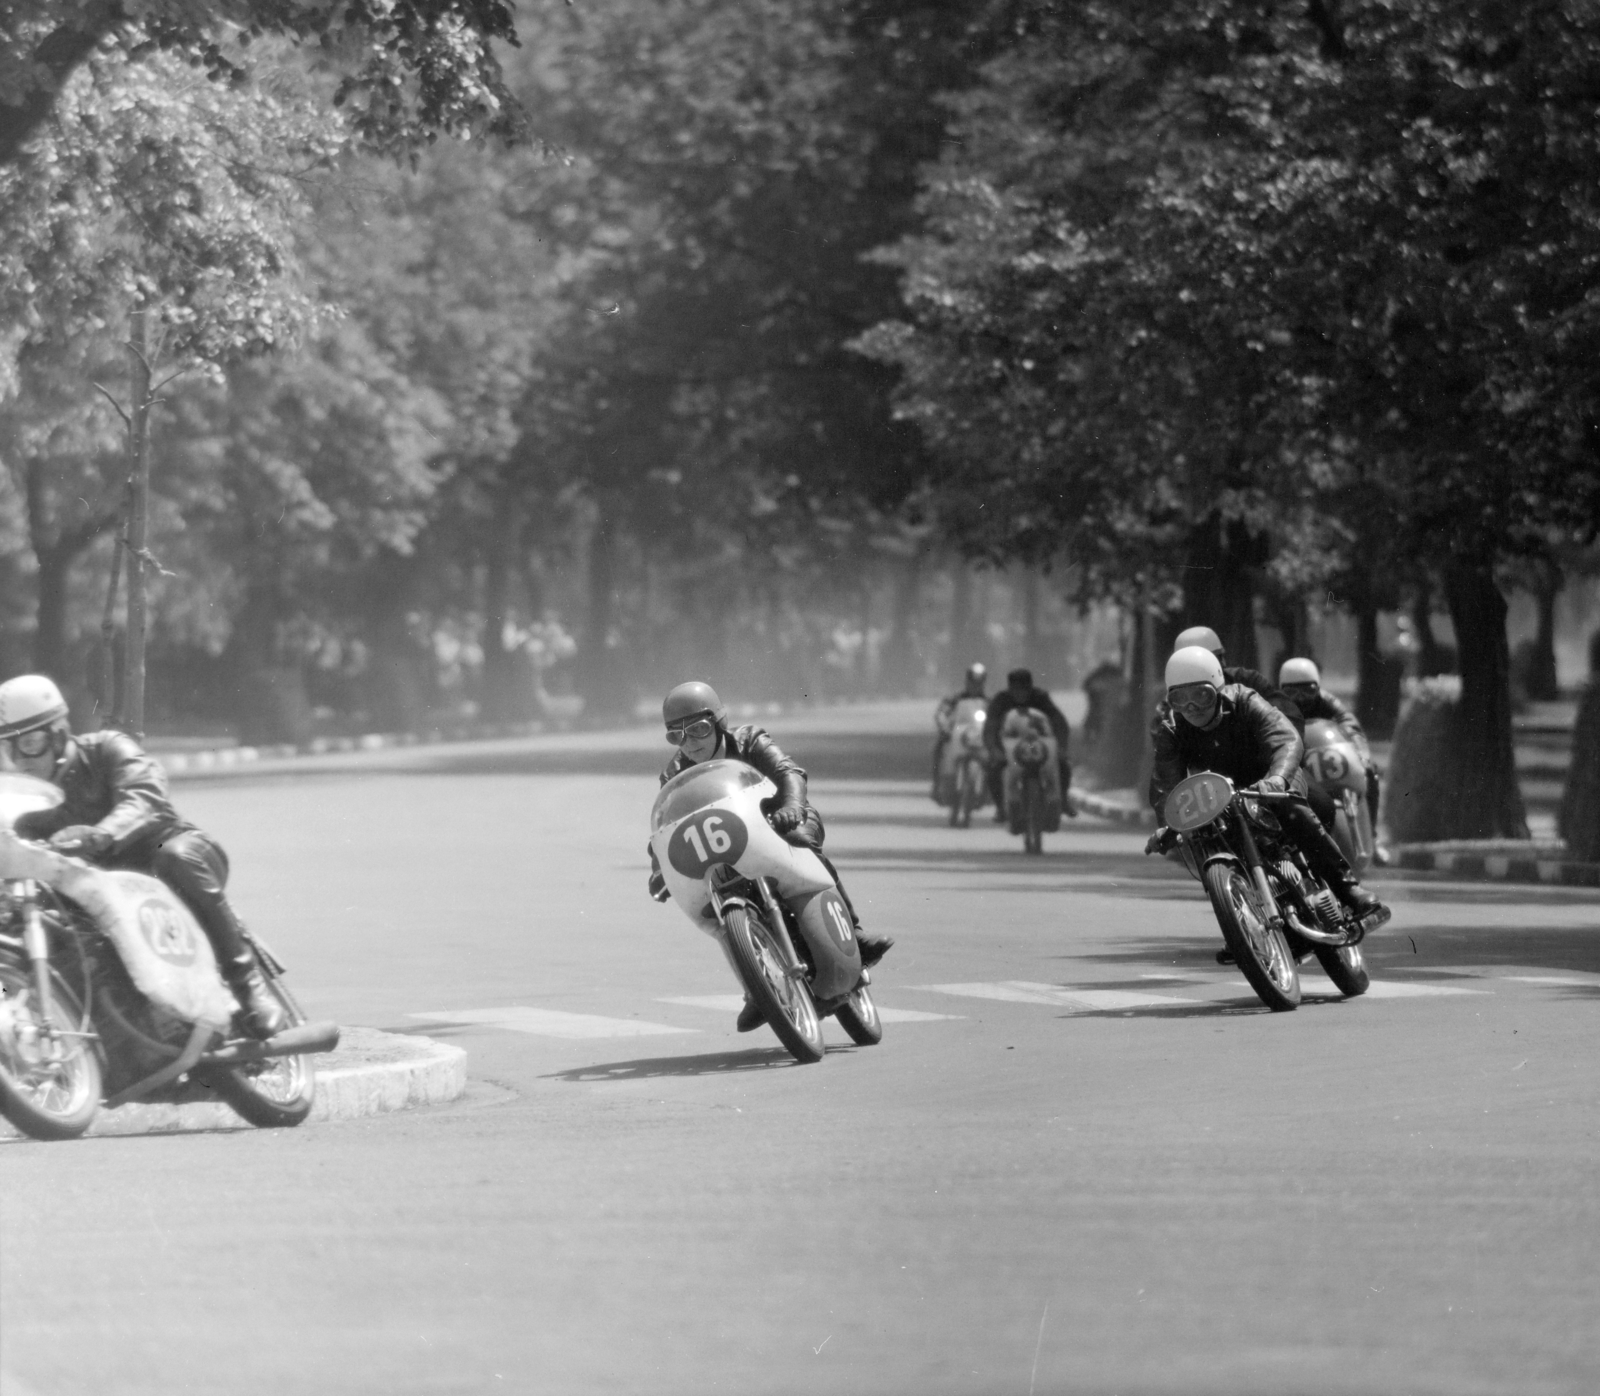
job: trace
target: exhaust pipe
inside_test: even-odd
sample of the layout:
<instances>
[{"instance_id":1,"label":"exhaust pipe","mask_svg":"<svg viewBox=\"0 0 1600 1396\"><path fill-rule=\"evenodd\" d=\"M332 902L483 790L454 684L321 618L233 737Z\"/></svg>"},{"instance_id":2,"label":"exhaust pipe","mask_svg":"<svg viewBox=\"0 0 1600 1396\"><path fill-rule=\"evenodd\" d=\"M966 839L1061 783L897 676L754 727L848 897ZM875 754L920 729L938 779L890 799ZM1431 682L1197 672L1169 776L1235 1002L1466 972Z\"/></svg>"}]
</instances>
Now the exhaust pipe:
<instances>
[{"instance_id":1,"label":"exhaust pipe","mask_svg":"<svg viewBox=\"0 0 1600 1396\"><path fill-rule=\"evenodd\" d=\"M232 1042L203 1056L199 1064L226 1066L243 1064L272 1057L329 1052L337 1047L340 1036L339 1026L331 1021L296 1025L264 1041L246 1040Z\"/></svg>"}]
</instances>

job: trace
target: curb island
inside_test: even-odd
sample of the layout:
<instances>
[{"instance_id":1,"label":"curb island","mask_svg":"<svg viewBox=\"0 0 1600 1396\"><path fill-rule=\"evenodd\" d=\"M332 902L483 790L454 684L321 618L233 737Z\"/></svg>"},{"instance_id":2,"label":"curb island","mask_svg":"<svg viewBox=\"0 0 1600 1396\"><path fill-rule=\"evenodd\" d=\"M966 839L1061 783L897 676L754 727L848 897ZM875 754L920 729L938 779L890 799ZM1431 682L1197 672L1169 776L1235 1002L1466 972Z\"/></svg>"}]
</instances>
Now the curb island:
<instances>
[{"instance_id":1,"label":"curb island","mask_svg":"<svg viewBox=\"0 0 1600 1396\"><path fill-rule=\"evenodd\" d=\"M308 1122L337 1121L449 1102L460 1097L466 1090L466 1051L429 1039L354 1027L342 1029L340 1046L333 1053L319 1054L315 1059L316 1097ZM88 1131L89 1136L121 1136L253 1128L227 1105L214 1099L177 1103L133 1103L114 1110L101 1110ZM10 1123L0 1119L0 1138L19 1138Z\"/></svg>"}]
</instances>

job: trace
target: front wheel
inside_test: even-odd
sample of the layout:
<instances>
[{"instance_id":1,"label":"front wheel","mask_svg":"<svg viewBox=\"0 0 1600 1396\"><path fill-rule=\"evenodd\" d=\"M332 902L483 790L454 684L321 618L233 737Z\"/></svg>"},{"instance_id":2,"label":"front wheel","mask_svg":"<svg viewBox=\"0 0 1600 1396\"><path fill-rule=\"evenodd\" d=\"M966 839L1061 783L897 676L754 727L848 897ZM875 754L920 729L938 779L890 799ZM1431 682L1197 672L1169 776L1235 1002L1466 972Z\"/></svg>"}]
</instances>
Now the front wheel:
<instances>
[{"instance_id":1,"label":"front wheel","mask_svg":"<svg viewBox=\"0 0 1600 1396\"><path fill-rule=\"evenodd\" d=\"M820 1021L808 984L790 974L777 939L761 914L744 907L729 907L726 917L727 942L732 960L747 991L787 1050L804 1065L821 1060L825 1050Z\"/></svg>"},{"instance_id":2,"label":"front wheel","mask_svg":"<svg viewBox=\"0 0 1600 1396\"><path fill-rule=\"evenodd\" d=\"M52 968L50 972L50 1010L43 1014L30 971L16 964L0 964L0 1112L23 1133L40 1140L76 1139L87 1130L98 1109L102 1093L102 1073L96 1038L75 995Z\"/></svg>"},{"instance_id":3,"label":"front wheel","mask_svg":"<svg viewBox=\"0 0 1600 1396\"><path fill-rule=\"evenodd\" d=\"M876 1045L881 1042L883 1034L882 1022L867 984L862 982L836 1010L835 1016L853 1041L859 1045Z\"/></svg>"},{"instance_id":4,"label":"front wheel","mask_svg":"<svg viewBox=\"0 0 1600 1396\"><path fill-rule=\"evenodd\" d=\"M1214 862L1204 869L1204 884L1226 942L1242 972L1265 1005L1275 1012L1297 1009L1302 995L1297 966L1281 931L1268 923L1257 892L1243 869L1229 862Z\"/></svg>"},{"instance_id":5,"label":"front wheel","mask_svg":"<svg viewBox=\"0 0 1600 1396\"><path fill-rule=\"evenodd\" d=\"M1365 965L1361 947L1357 944L1337 948L1333 947L1315 946L1314 953L1330 981L1345 997L1356 997L1365 993L1370 986L1370 979Z\"/></svg>"},{"instance_id":6,"label":"front wheel","mask_svg":"<svg viewBox=\"0 0 1600 1396\"><path fill-rule=\"evenodd\" d=\"M249 1123L261 1128L283 1128L297 1126L307 1118L314 1104L315 1080L310 1057L304 1054L269 1058L238 1067L213 1067L195 1071L197 1077ZM307 1022L304 1012L279 978L264 974L267 987L287 1011L290 1027Z\"/></svg>"},{"instance_id":7,"label":"front wheel","mask_svg":"<svg viewBox=\"0 0 1600 1396\"><path fill-rule=\"evenodd\" d=\"M1025 813L1024 847L1027 854L1042 854L1042 836L1044 821L1045 794L1042 781L1035 777L1027 782L1024 795Z\"/></svg>"}]
</instances>

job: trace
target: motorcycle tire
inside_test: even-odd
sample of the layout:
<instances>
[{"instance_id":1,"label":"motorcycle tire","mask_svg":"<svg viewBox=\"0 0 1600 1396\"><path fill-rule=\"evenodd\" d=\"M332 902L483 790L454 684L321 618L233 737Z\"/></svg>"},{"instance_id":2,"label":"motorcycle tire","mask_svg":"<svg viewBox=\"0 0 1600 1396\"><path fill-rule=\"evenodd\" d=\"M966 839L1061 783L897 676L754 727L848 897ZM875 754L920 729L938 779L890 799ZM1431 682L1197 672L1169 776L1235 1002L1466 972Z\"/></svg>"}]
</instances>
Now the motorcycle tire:
<instances>
[{"instance_id":1,"label":"motorcycle tire","mask_svg":"<svg viewBox=\"0 0 1600 1396\"><path fill-rule=\"evenodd\" d=\"M1314 946L1316 957L1328 978L1345 997L1357 997L1365 993L1371 985L1360 945L1337 947Z\"/></svg>"},{"instance_id":2,"label":"motorcycle tire","mask_svg":"<svg viewBox=\"0 0 1600 1396\"><path fill-rule=\"evenodd\" d=\"M963 765L958 787L959 825L963 828L970 827L972 813L981 804L983 774L973 761L967 760Z\"/></svg>"},{"instance_id":3,"label":"motorcycle tire","mask_svg":"<svg viewBox=\"0 0 1600 1396\"><path fill-rule=\"evenodd\" d=\"M270 1058L238 1067L213 1067L197 1069L194 1076L250 1124L262 1128L290 1128L305 1122L314 1104L315 1080L311 1057L305 1054ZM292 1027L308 1021L302 1009L279 978L263 973L266 986L286 1010Z\"/></svg>"},{"instance_id":4,"label":"motorcycle tire","mask_svg":"<svg viewBox=\"0 0 1600 1396\"><path fill-rule=\"evenodd\" d=\"M862 984L853 991L848 998L835 1012L835 1016L853 1041L862 1046L876 1045L881 1042L883 1034L882 1022L869 988L866 984Z\"/></svg>"},{"instance_id":5,"label":"motorcycle tire","mask_svg":"<svg viewBox=\"0 0 1600 1396\"><path fill-rule=\"evenodd\" d=\"M50 1060L42 1059L38 1038L39 1008L31 972L13 963L0 965L1 1002L11 1014L10 1026L0 1027L0 1112L20 1131L38 1140L66 1140L82 1136L94 1119L102 1099L103 1075L98 1045L78 999L52 968L50 1020L63 1035L49 1051ZM20 1016L27 1021L22 1033L29 1041L20 1041L16 1023Z\"/></svg>"},{"instance_id":6,"label":"motorcycle tire","mask_svg":"<svg viewBox=\"0 0 1600 1396\"><path fill-rule=\"evenodd\" d=\"M1027 781L1024 794L1025 814L1024 849L1027 854L1041 854L1043 828L1045 821L1045 795L1042 783L1037 778Z\"/></svg>"},{"instance_id":7,"label":"motorcycle tire","mask_svg":"<svg viewBox=\"0 0 1600 1396\"><path fill-rule=\"evenodd\" d=\"M948 816L949 827L962 827L965 802L965 785L964 778L958 778L953 791L953 796L949 805Z\"/></svg>"},{"instance_id":8,"label":"motorcycle tire","mask_svg":"<svg viewBox=\"0 0 1600 1396\"><path fill-rule=\"evenodd\" d=\"M1301 991L1297 965L1280 930L1268 924L1259 903L1258 896L1245 871L1233 864L1218 861L1204 868L1204 884L1225 940L1237 964L1263 1003L1274 1012L1292 1011L1300 1005Z\"/></svg>"},{"instance_id":9,"label":"motorcycle tire","mask_svg":"<svg viewBox=\"0 0 1600 1396\"><path fill-rule=\"evenodd\" d=\"M802 1064L819 1062L826 1051L820 1021L808 984L790 975L775 935L761 914L742 907L729 907L726 919L727 942L731 956L748 993L786 1049Z\"/></svg>"}]
</instances>

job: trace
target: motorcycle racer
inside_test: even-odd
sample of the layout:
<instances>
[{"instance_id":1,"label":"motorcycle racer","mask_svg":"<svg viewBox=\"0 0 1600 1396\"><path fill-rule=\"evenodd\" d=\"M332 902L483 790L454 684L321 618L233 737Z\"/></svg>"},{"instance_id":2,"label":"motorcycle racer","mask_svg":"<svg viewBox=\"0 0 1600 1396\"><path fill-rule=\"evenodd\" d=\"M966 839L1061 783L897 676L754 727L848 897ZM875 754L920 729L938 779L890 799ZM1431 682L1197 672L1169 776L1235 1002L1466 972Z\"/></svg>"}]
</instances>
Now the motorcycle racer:
<instances>
[{"instance_id":1,"label":"motorcycle racer","mask_svg":"<svg viewBox=\"0 0 1600 1396\"><path fill-rule=\"evenodd\" d=\"M892 936L864 932L853 904L832 862L821 851L826 832L819 812L807 800L807 773L781 750L764 729L751 725L728 728L726 707L709 684L693 680L674 687L662 702L667 741L678 748L678 753L659 776L662 785L690 766L714 759L734 759L752 766L777 787L777 793L762 804L772 828L790 843L813 851L831 876L849 912L864 969L877 964L894 944ZM758 1007L747 998L735 1024L739 1032L753 1031L766 1021ZM652 847L649 894L663 903L670 895Z\"/></svg>"},{"instance_id":2,"label":"motorcycle racer","mask_svg":"<svg viewBox=\"0 0 1600 1396\"><path fill-rule=\"evenodd\" d=\"M56 785L65 797L56 808L21 815L14 826L20 837L47 841L54 850L108 867L148 872L172 888L194 913L213 948L223 976L243 1006L242 1023L254 1037L270 1038L290 1025L286 1011L269 992L224 890L230 866L225 852L213 839L178 815L170 800L165 773L130 735L113 729L74 735L68 719L68 707L57 685L45 675L23 675L0 684L0 739L12 768Z\"/></svg>"},{"instance_id":3,"label":"motorcycle racer","mask_svg":"<svg viewBox=\"0 0 1600 1396\"><path fill-rule=\"evenodd\" d=\"M1077 813L1068 799L1071 771L1068 749L1070 730L1068 722L1047 691L1035 685L1031 671L1025 668L1016 668L1007 673L1007 687L996 695L988 709L984 729L984 744L990 755L989 793L996 806L995 822L1004 822L1009 817L1004 808L1004 773L1006 758L1001 736L1007 715L1016 709L1033 708L1046 717L1057 742L1062 810L1071 817Z\"/></svg>"},{"instance_id":4,"label":"motorcycle racer","mask_svg":"<svg viewBox=\"0 0 1600 1396\"><path fill-rule=\"evenodd\" d=\"M1280 666L1279 685L1294 702L1307 720L1320 719L1331 721L1356 749L1365 765L1367 803L1373 829L1377 829L1381 787L1380 774L1372 757L1367 737L1359 720L1341 700L1321 688L1319 667L1307 657L1290 657ZM1388 853L1380 848L1375 855L1380 863L1388 862Z\"/></svg>"},{"instance_id":5,"label":"motorcycle racer","mask_svg":"<svg viewBox=\"0 0 1600 1396\"><path fill-rule=\"evenodd\" d=\"M1313 870L1345 905L1360 918L1383 909L1380 900L1361 886L1333 839L1306 803L1308 781L1301 767L1303 743L1286 716L1249 687L1226 682L1221 664L1211 651L1200 645L1178 649L1167 662L1165 675L1168 704L1151 725L1155 761L1149 787L1150 804L1160 813L1171 790L1193 771L1211 770L1229 778L1239 788L1252 786L1265 792L1290 792L1300 799L1275 803L1272 809ZM1170 832L1163 827L1151 839L1146 851L1164 851Z\"/></svg>"},{"instance_id":6,"label":"motorcycle racer","mask_svg":"<svg viewBox=\"0 0 1600 1396\"><path fill-rule=\"evenodd\" d=\"M1196 645L1213 653L1222 667L1225 683L1241 684L1259 694L1287 716L1303 739L1305 716L1281 684L1274 684L1263 672L1248 667L1228 665L1225 647L1215 631L1207 626L1193 626L1179 633L1174 642L1173 651Z\"/></svg>"},{"instance_id":7,"label":"motorcycle racer","mask_svg":"<svg viewBox=\"0 0 1600 1396\"><path fill-rule=\"evenodd\" d=\"M987 669L981 662L973 662L966 670L963 689L959 692L941 699L936 710L935 721L938 732L932 754L932 797L937 804L939 798L939 786L943 754L949 743L957 706L966 698L986 699Z\"/></svg>"}]
</instances>

